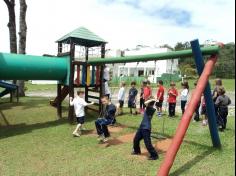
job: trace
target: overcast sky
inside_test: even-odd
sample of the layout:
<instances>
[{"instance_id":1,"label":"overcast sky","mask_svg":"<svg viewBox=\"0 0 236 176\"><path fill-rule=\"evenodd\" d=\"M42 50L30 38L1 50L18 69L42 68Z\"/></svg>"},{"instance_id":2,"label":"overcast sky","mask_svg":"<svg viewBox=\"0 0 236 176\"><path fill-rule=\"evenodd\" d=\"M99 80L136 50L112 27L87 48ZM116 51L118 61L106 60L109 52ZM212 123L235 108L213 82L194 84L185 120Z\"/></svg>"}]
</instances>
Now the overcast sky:
<instances>
[{"instance_id":1,"label":"overcast sky","mask_svg":"<svg viewBox=\"0 0 236 176\"><path fill-rule=\"evenodd\" d=\"M60 37L81 26L84 26L109 42L108 48L118 49L133 48L138 44L153 45L169 44L172 46L178 42L189 41L193 39L198 38L202 44L206 39L212 39L226 43L229 42L235 42L235 0L134 0L36 0L26 0L28 5L27 16L28 29L27 42L27 54L35 54L39 55L46 54L56 54L57 48L55 41ZM0 1L0 52L9 52L9 35L7 26L8 18L8 14L6 6L3 1ZM16 4L17 17L18 15L19 4Z\"/></svg>"}]
</instances>

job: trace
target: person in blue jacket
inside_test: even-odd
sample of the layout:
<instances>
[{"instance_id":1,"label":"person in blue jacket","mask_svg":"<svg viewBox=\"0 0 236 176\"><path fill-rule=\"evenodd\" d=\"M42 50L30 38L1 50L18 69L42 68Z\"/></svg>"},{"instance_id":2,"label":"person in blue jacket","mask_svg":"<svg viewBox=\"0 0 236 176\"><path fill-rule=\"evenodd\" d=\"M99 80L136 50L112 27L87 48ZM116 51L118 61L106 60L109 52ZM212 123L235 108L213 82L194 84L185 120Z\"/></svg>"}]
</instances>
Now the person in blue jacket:
<instances>
[{"instance_id":1,"label":"person in blue jacket","mask_svg":"<svg viewBox=\"0 0 236 176\"><path fill-rule=\"evenodd\" d=\"M105 106L104 112L103 113L103 117L96 120L95 123L96 128L98 136L98 140L102 142L107 142L110 135L109 131L108 130L107 126L110 125L114 124L116 121L115 117L116 111L116 106L110 102L110 101L107 96L103 96L101 99L102 104Z\"/></svg>"},{"instance_id":2,"label":"person in blue jacket","mask_svg":"<svg viewBox=\"0 0 236 176\"><path fill-rule=\"evenodd\" d=\"M151 160L157 160L159 157L157 152L153 146L151 140L151 121L154 114L156 110L155 105L156 100L155 99L154 97L151 97L145 102L146 108L144 112L143 119L139 127L133 140L133 150L131 154L134 155L141 155L140 142L143 138L146 147L150 155L148 159Z\"/></svg>"}]
</instances>

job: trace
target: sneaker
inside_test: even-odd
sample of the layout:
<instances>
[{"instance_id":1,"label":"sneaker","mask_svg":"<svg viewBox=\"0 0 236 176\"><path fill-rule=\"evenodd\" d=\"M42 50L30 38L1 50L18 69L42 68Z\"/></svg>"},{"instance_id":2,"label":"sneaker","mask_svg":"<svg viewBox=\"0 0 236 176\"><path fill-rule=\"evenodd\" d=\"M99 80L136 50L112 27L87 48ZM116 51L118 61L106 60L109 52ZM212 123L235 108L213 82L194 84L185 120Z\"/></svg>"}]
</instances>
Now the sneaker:
<instances>
[{"instance_id":1,"label":"sneaker","mask_svg":"<svg viewBox=\"0 0 236 176\"><path fill-rule=\"evenodd\" d=\"M224 132L224 128L220 127L222 128L219 128L220 133L221 132Z\"/></svg>"},{"instance_id":2,"label":"sneaker","mask_svg":"<svg viewBox=\"0 0 236 176\"><path fill-rule=\"evenodd\" d=\"M141 152L137 152L133 151L132 150L131 155L141 155Z\"/></svg>"},{"instance_id":3,"label":"sneaker","mask_svg":"<svg viewBox=\"0 0 236 176\"><path fill-rule=\"evenodd\" d=\"M86 129L87 128L83 127L82 126L81 131L85 131Z\"/></svg>"},{"instance_id":4,"label":"sneaker","mask_svg":"<svg viewBox=\"0 0 236 176\"><path fill-rule=\"evenodd\" d=\"M156 160L160 157L158 156L154 157L150 156L149 158L148 156L148 160Z\"/></svg>"},{"instance_id":5,"label":"sneaker","mask_svg":"<svg viewBox=\"0 0 236 176\"><path fill-rule=\"evenodd\" d=\"M102 141L104 143L108 141L110 139L106 138L103 138Z\"/></svg>"},{"instance_id":6,"label":"sneaker","mask_svg":"<svg viewBox=\"0 0 236 176\"><path fill-rule=\"evenodd\" d=\"M100 141L104 138L103 137L102 135L98 135L97 140Z\"/></svg>"},{"instance_id":7,"label":"sneaker","mask_svg":"<svg viewBox=\"0 0 236 176\"><path fill-rule=\"evenodd\" d=\"M80 137L80 134L78 132L74 132L72 133L74 137Z\"/></svg>"}]
</instances>

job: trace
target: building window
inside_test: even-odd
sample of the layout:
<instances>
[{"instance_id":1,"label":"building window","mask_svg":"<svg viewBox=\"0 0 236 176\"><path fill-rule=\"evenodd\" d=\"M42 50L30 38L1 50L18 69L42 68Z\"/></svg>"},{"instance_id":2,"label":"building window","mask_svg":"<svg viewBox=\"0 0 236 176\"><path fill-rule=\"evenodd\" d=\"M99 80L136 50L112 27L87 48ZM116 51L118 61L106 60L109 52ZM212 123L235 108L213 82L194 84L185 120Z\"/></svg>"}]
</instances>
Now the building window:
<instances>
[{"instance_id":1,"label":"building window","mask_svg":"<svg viewBox=\"0 0 236 176\"><path fill-rule=\"evenodd\" d=\"M138 72L138 76L144 76L144 70L139 70Z\"/></svg>"}]
</instances>

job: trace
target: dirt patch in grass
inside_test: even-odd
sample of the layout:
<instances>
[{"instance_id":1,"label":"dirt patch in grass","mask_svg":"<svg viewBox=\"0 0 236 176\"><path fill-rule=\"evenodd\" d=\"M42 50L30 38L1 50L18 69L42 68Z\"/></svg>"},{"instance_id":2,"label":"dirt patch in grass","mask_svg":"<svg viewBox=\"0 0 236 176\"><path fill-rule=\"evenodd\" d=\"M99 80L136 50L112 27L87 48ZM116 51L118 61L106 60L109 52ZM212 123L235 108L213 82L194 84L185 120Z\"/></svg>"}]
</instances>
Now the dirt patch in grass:
<instances>
[{"instance_id":1,"label":"dirt patch in grass","mask_svg":"<svg viewBox=\"0 0 236 176\"><path fill-rule=\"evenodd\" d=\"M134 138L135 133L129 133L131 134L127 134L116 138L113 138L109 140L104 144L103 145L104 147L108 147L114 145L118 145L129 142L132 142ZM172 141L172 139L167 138L165 139L161 139L157 141L154 145L155 149L159 152L157 153L165 153L168 149ZM145 155L147 156L148 155L148 151L147 150L143 148L142 150L144 154Z\"/></svg>"},{"instance_id":2,"label":"dirt patch in grass","mask_svg":"<svg viewBox=\"0 0 236 176\"><path fill-rule=\"evenodd\" d=\"M126 126L122 125L118 125L120 126L109 126L108 129L110 133L117 133L121 132L125 127L126 129ZM95 129L93 130L84 130L82 131L82 135L95 136L97 136L97 133Z\"/></svg>"}]
</instances>

